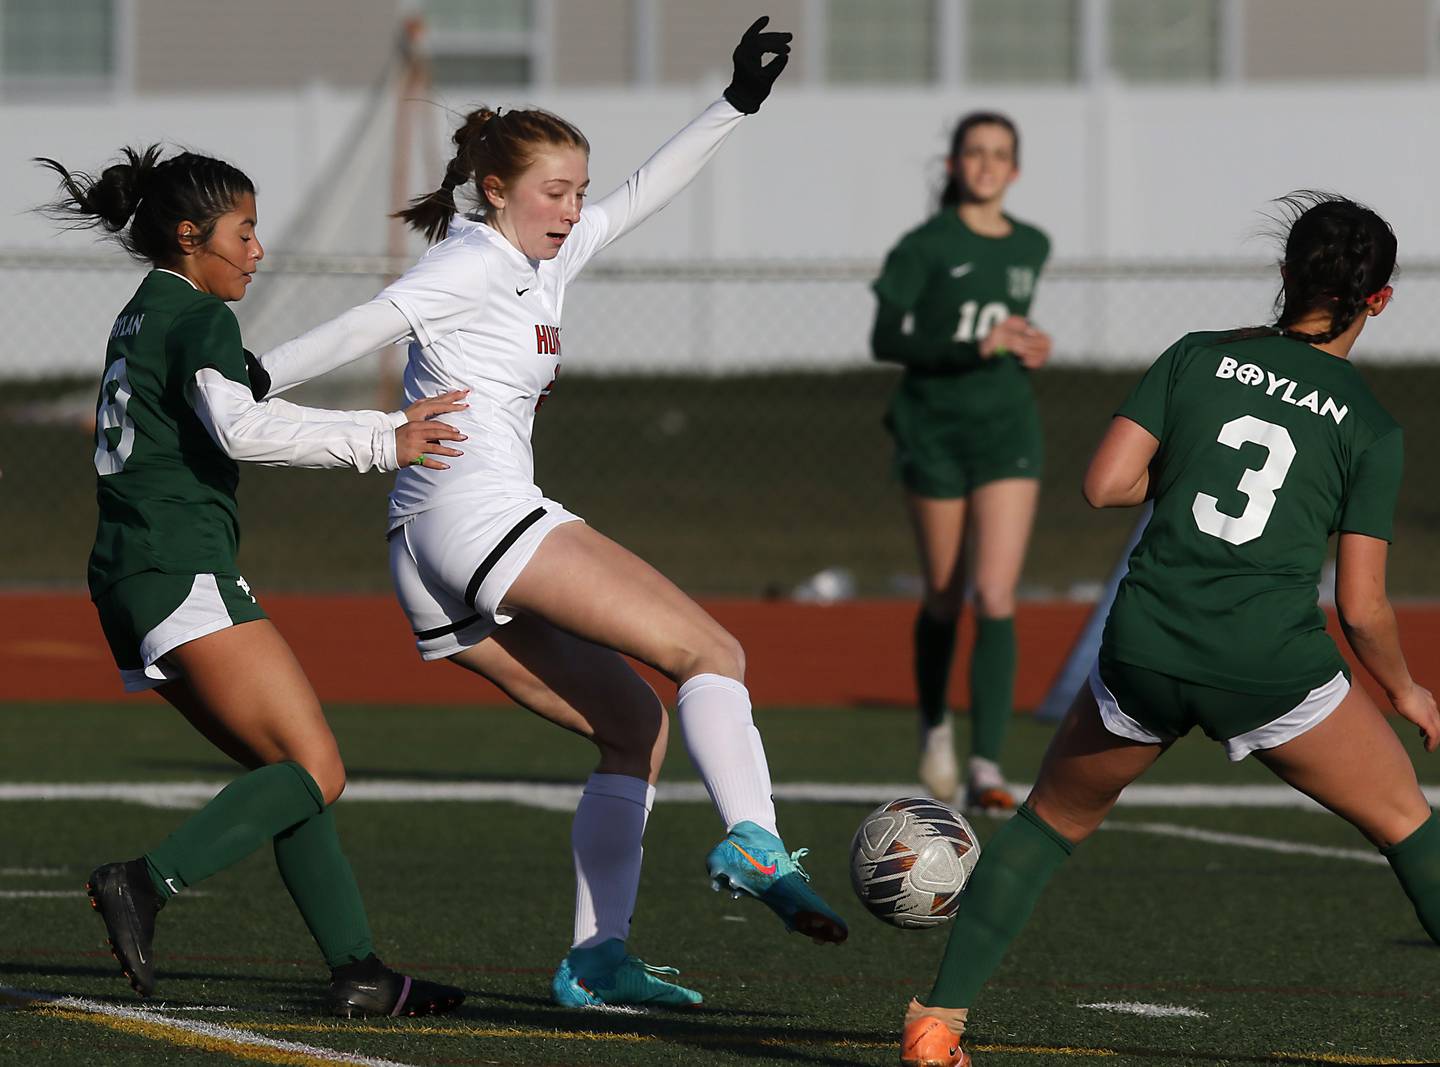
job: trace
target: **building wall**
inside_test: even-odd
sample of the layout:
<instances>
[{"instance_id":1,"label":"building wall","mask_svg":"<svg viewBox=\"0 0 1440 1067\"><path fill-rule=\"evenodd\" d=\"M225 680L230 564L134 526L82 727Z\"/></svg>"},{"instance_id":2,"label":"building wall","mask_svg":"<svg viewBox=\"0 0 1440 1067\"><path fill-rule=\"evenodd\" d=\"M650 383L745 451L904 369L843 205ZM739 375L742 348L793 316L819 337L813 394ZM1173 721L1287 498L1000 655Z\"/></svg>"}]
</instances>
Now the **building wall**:
<instances>
[{"instance_id":1,"label":"building wall","mask_svg":"<svg viewBox=\"0 0 1440 1067\"><path fill-rule=\"evenodd\" d=\"M397 0L247 0L245 4L197 3L192 0L138 0L133 5L134 89L138 93L292 90L318 81L339 88L368 86L377 80L395 52L398 32Z\"/></svg>"},{"instance_id":2,"label":"building wall","mask_svg":"<svg viewBox=\"0 0 1440 1067\"><path fill-rule=\"evenodd\" d=\"M588 0L584 3L575 3L557 3L553 21L554 31L551 41L553 82L561 86L586 85L622 85L631 81L635 67L635 3L631 0Z\"/></svg>"},{"instance_id":3,"label":"building wall","mask_svg":"<svg viewBox=\"0 0 1440 1067\"><path fill-rule=\"evenodd\" d=\"M1258 81L1281 78L1319 80L1374 77L1397 78L1424 77L1427 73L1436 27L1428 23L1430 0L1384 0L1380 3L1357 3L1352 0L1252 0L1244 5L1243 33L1245 40L1244 77Z\"/></svg>"},{"instance_id":4,"label":"building wall","mask_svg":"<svg viewBox=\"0 0 1440 1067\"><path fill-rule=\"evenodd\" d=\"M724 4L702 0L663 0L657 6L660 15L659 42L659 77L663 83L689 85L709 72L724 72L728 77L731 67L730 55L742 31L760 15L770 15L772 28L803 32L804 0L728 0ZM792 56L787 74L794 72L797 81L807 77L802 54L798 49Z\"/></svg>"}]
</instances>

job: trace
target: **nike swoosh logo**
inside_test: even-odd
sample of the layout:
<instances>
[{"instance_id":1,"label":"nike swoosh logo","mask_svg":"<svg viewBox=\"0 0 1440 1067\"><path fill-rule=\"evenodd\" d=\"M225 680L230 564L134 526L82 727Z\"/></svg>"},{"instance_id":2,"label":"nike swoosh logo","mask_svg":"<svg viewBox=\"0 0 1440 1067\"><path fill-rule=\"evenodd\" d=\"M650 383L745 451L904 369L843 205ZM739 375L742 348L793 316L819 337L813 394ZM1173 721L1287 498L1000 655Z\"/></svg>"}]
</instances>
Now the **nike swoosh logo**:
<instances>
[{"instance_id":1,"label":"nike swoosh logo","mask_svg":"<svg viewBox=\"0 0 1440 1067\"><path fill-rule=\"evenodd\" d=\"M777 869L777 864L764 865L760 863L740 846L732 841L732 846L754 866L756 870L765 875L774 875Z\"/></svg>"},{"instance_id":2,"label":"nike swoosh logo","mask_svg":"<svg viewBox=\"0 0 1440 1067\"><path fill-rule=\"evenodd\" d=\"M524 289L517 288L515 291L517 296L522 296L529 291L529 286Z\"/></svg>"},{"instance_id":3,"label":"nike swoosh logo","mask_svg":"<svg viewBox=\"0 0 1440 1067\"><path fill-rule=\"evenodd\" d=\"M960 278L965 276L972 271L974 267L974 263L967 263L950 268L950 276L953 278Z\"/></svg>"}]
</instances>

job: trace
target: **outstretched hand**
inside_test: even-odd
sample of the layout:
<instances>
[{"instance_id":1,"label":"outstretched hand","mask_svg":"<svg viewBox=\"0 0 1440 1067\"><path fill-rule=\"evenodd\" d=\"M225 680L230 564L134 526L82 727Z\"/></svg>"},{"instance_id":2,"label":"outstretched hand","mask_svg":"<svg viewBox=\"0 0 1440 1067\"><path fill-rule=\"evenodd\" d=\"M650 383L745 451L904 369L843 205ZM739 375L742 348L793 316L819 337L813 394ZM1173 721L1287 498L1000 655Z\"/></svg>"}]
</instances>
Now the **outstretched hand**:
<instances>
[{"instance_id":1,"label":"outstretched hand","mask_svg":"<svg viewBox=\"0 0 1440 1067\"><path fill-rule=\"evenodd\" d=\"M731 83L724 91L725 98L739 111L754 114L768 96L775 81L788 63L792 34L787 32L762 32L769 21L769 16L762 16L748 28L733 52L734 72ZM762 61L767 53L776 56L767 64Z\"/></svg>"}]
</instances>

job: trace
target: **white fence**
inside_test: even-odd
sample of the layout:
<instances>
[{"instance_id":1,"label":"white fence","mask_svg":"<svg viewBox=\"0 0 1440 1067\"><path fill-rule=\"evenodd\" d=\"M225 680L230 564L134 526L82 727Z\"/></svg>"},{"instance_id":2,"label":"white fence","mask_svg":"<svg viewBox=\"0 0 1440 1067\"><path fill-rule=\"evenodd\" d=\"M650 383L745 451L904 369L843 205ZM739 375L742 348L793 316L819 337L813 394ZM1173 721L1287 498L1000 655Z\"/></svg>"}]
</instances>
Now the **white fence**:
<instances>
[{"instance_id":1,"label":"white fence","mask_svg":"<svg viewBox=\"0 0 1440 1067\"><path fill-rule=\"evenodd\" d=\"M566 374L671 373L717 375L773 370L837 370L868 363L867 341L874 305L869 289L879 264L867 261L709 262L595 264L566 295L565 336ZM1268 321L1277 281L1275 267L1251 262L1059 262L1048 269L1039 288L1033 316L1056 337L1056 364L1110 368L1143 366L1179 336L1194 329L1221 329ZM0 350L0 380L27 380L98 373L109 328L144 273L117 254L64 255L0 250L0 319L7 342ZM409 261L276 255L266 261L248 298L236 306L248 347L259 353L370 297ZM1440 262L1407 265L1395 281L1396 299L1390 311L1366 331L1361 358L1386 363L1440 362L1430 309L1440 304Z\"/></svg>"}]
</instances>

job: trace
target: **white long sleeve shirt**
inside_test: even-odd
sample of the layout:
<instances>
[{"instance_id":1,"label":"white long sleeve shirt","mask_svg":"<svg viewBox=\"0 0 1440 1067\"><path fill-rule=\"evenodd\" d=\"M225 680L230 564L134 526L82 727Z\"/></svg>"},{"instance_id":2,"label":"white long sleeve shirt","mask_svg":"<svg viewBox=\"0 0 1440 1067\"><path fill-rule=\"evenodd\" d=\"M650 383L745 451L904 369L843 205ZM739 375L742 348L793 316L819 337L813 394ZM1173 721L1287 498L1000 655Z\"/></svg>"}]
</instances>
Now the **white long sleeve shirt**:
<instances>
[{"instance_id":1,"label":"white long sleeve shirt","mask_svg":"<svg viewBox=\"0 0 1440 1067\"><path fill-rule=\"evenodd\" d=\"M664 207L694 178L745 116L722 98L671 138L619 188L585 208L555 258L530 260L496 230L483 222L456 217L446 238L429 249L413 267L371 301L263 355L260 362L271 378L273 394L407 336L412 338L404 381L407 401L455 389L469 389L468 409L445 418L469 437L462 456L449 459L449 472L409 466L399 473L390 503L392 525L438 504L471 496L536 498L531 437L535 412L554 380L561 362L561 318L566 286L595 254Z\"/></svg>"},{"instance_id":2,"label":"white long sleeve shirt","mask_svg":"<svg viewBox=\"0 0 1440 1067\"><path fill-rule=\"evenodd\" d=\"M277 399L256 402L247 386L226 377L214 368L204 368L197 372L187 391L189 402L215 442L231 459L273 465L318 468L351 467L361 472L398 470L395 430L407 421L405 412L343 411L304 407Z\"/></svg>"}]
</instances>

